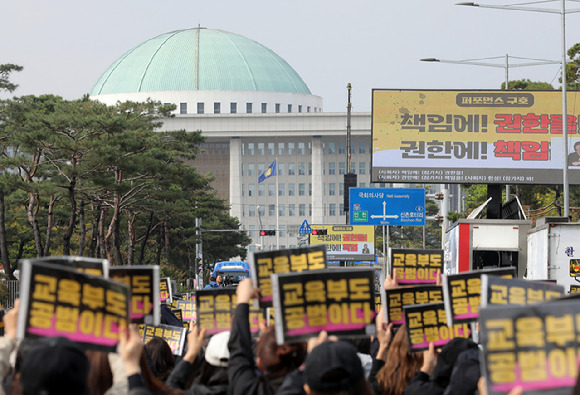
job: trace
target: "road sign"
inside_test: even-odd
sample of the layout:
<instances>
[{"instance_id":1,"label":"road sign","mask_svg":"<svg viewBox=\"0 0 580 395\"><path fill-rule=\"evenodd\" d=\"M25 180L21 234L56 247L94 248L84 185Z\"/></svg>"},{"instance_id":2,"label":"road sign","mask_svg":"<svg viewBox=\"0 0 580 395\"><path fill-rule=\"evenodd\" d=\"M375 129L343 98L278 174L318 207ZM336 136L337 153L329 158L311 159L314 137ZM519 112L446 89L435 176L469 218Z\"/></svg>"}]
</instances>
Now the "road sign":
<instances>
[{"instance_id":1,"label":"road sign","mask_svg":"<svg viewBox=\"0 0 580 395\"><path fill-rule=\"evenodd\" d=\"M300 229L299 230L299 234L310 234L312 230L310 226L307 221L308 220L304 220Z\"/></svg>"},{"instance_id":2,"label":"road sign","mask_svg":"<svg viewBox=\"0 0 580 395\"><path fill-rule=\"evenodd\" d=\"M350 224L355 225L390 225L425 226L425 190L421 188L350 188Z\"/></svg>"}]
</instances>

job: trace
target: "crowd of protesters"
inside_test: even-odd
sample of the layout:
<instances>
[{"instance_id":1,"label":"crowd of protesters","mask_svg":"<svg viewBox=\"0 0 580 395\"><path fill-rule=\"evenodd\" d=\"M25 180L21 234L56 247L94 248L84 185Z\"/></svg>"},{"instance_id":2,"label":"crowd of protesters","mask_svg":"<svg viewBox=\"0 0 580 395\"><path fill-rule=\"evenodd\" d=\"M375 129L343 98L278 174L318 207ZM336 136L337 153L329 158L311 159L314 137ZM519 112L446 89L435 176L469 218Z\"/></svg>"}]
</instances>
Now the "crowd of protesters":
<instances>
[{"instance_id":1,"label":"crowd of protesters","mask_svg":"<svg viewBox=\"0 0 580 395\"><path fill-rule=\"evenodd\" d=\"M0 394L199 394L264 395L274 394L295 395L301 394L316 395L418 394L423 395L452 394L485 394L485 381L480 376L478 345L468 339L456 338L438 351L432 345L424 353L410 353L404 326L394 333L392 326L383 322L381 312L377 316L377 334L367 339L340 339L328 335L324 331L306 342L277 345L273 328L262 327L259 339L253 339L250 332L249 317L251 299L258 296L258 290L253 287L251 280L245 279L236 287L237 307L233 318L231 332L217 333L207 340L205 329L192 325L183 355L175 357L163 339L154 339L144 344L135 325L121 329L121 337L117 353L85 351L75 343L64 338L16 339L16 331L19 302L4 316L5 336L0 339L0 373L3 379ZM389 276L385 282L385 288L397 282ZM510 394L522 394L521 388L515 388Z\"/></svg>"}]
</instances>

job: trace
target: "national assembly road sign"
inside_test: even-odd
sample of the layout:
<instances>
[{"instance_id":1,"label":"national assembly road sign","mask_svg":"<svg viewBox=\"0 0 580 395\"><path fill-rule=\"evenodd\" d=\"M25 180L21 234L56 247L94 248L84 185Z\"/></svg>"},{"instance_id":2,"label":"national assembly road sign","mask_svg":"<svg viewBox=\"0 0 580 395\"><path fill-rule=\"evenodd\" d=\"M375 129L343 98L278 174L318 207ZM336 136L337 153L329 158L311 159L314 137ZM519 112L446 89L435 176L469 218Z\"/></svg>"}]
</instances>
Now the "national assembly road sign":
<instances>
[{"instance_id":1,"label":"national assembly road sign","mask_svg":"<svg viewBox=\"0 0 580 395\"><path fill-rule=\"evenodd\" d=\"M425 190L421 188L350 188L350 225L390 225L425 226Z\"/></svg>"}]
</instances>

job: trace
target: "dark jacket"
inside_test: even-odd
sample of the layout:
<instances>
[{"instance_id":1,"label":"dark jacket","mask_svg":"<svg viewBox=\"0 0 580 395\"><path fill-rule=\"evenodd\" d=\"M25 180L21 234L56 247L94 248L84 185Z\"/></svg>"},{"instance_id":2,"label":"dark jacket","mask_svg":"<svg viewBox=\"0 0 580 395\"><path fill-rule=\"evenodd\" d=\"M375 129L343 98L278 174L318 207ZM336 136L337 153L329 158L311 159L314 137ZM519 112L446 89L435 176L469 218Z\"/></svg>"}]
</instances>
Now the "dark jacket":
<instances>
[{"instance_id":1,"label":"dark jacket","mask_svg":"<svg viewBox=\"0 0 580 395\"><path fill-rule=\"evenodd\" d=\"M279 377L273 380L269 380L262 376L257 376L252 349L252 342L249 321L249 304L245 303L241 303L237 307L234 314L228 347L230 352L230 356L228 369L229 387L228 394L233 395L273 395L281 385L284 377Z\"/></svg>"},{"instance_id":2,"label":"dark jacket","mask_svg":"<svg viewBox=\"0 0 580 395\"><path fill-rule=\"evenodd\" d=\"M467 395L476 393L478 389L478 382L481 375L480 370L479 350L476 346L475 348L469 348L461 353L458 357L453 369L449 383L444 393L446 395Z\"/></svg>"},{"instance_id":3,"label":"dark jacket","mask_svg":"<svg viewBox=\"0 0 580 395\"><path fill-rule=\"evenodd\" d=\"M186 390L188 395L226 395L228 387L227 380L227 375L224 375L223 379L216 383L211 385L193 384L190 388L186 388L187 381L191 375L195 373L195 366L184 360L181 360L175 367L165 383L170 387Z\"/></svg>"},{"instance_id":4,"label":"dark jacket","mask_svg":"<svg viewBox=\"0 0 580 395\"><path fill-rule=\"evenodd\" d=\"M377 373L385 366L385 361L374 358L370 373L368 379L369 386L370 386L373 393L378 395L382 393L381 388L380 390L379 384L376 377Z\"/></svg>"},{"instance_id":5,"label":"dark jacket","mask_svg":"<svg viewBox=\"0 0 580 395\"><path fill-rule=\"evenodd\" d=\"M477 344L470 340L462 338L455 338L445 345L437 358L437 363L432 375L429 376L423 372L419 371L413 376L404 391L404 395L442 395L449 384L453 369L460 353L468 349L477 348Z\"/></svg>"}]
</instances>

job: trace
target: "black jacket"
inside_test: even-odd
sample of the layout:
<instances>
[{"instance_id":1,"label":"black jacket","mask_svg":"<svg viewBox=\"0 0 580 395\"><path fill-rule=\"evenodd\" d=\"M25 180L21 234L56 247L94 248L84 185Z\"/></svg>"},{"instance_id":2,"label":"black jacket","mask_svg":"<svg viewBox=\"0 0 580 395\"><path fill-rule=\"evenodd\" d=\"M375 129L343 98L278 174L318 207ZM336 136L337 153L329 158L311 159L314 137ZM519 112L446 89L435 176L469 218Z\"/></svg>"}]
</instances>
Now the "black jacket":
<instances>
[{"instance_id":1,"label":"black jacket","mask_svg":"<svg viewBox=\"0 0 580 395\"><path fill-rule=\"evenodd\" d=\"M252 342L249 321L249 304L242 303L237 306L235 311L228 346L230 354L228 370L229 386L228 395L273 395L281 385L284 377L282 376L272 380L268 380L263 376L258 376L256 372L256 368L252 351Z\"/></svg>"},{"instance_id":2,"label":"black jacket","mask_svg":"<svg viewBox=\"0 0 580 395\"><path fill-rule=\"evenodd\" d=\"M452 372L459 355L464 351L473 348L477 349L477 344L470 340L462 338L455 338L445 345L437 358L437 363L432 375L429 376L423 372L419 371L412 378L405 389L404 395L442 395L449 384Z\"/></svg>"}]
</instances>

